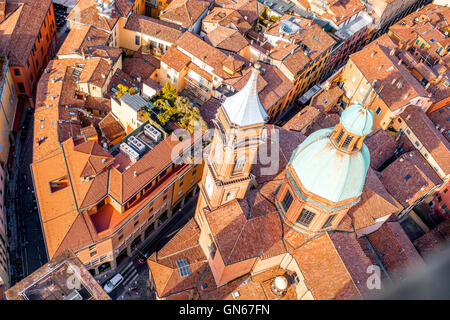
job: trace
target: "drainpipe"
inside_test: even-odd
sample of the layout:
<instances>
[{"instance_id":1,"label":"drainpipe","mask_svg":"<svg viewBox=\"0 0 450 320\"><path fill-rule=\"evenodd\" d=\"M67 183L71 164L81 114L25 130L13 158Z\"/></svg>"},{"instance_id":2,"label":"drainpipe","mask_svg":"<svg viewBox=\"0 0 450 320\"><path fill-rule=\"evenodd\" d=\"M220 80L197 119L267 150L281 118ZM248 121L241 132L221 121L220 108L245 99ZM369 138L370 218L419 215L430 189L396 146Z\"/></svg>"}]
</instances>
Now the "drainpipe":
<instances>
[{"instance_id":1,"label":"drainpipe","mask_svg":"<svg viewBox=\"0 0 450 320\"><path fill-rule=\"evenodd\" d=\"M383 272L392 284L392 280L390 277L387 271L379 258L379 257L375 250L371 244L368 238L364 235L363 237L365 240L371 252L372 252L376 259L378 264L382 270Z\"/></svg>"}]
</instances>

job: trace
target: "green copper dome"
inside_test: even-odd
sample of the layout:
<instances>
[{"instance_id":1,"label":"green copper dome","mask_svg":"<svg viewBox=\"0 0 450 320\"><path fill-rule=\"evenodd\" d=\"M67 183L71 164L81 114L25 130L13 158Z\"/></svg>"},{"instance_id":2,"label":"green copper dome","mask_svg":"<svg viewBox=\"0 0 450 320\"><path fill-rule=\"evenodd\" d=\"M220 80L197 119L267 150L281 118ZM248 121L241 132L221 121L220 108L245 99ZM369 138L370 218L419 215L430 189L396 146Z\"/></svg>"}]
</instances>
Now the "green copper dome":
<instances>
[{"instance_id":1,"label":"green copper dome","mask_svg":"<svg viewBox=\"0 0 450 320\"><path fill-rule=\"evenodd\" d=\"M359 104L353 104L343 111L340 120L346 130L354 134L359 135L364 135L368 134L372 131L373 125L374 115L373 111L364 108Z\"/></svg>"},{"instance_id":2,"label":"green copper dome","mask_svg":"<svg viewBox=\"0 0 450 320\"><path fill-rule=\"evenodd\" d=\"M370 155L367 147L364 143L361 149L356 152L347 153L335 147L333 143L330 141L330 137L333 132L333 127L316 131L309 136L304 142L297 147L290 160L290 164L304 187L307 191L333 202L339 202L360 196L362 192L370 162ZM347 130L357 135L364 135L370 133L373 125L373 113L364 109L359 105L352 105L343 112L341 118L341 122Z\"/></svg>"}]
</instances>

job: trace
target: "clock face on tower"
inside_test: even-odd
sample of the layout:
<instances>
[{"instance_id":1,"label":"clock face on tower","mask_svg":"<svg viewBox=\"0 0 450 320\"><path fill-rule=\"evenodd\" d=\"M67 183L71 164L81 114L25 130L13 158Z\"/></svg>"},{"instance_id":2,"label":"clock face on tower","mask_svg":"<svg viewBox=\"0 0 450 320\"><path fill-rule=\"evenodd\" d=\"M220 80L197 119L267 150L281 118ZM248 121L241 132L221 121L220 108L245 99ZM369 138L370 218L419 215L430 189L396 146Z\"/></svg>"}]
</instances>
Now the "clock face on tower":
<instances>
[{"instance_id":1,"label":"clock face on tower","mask_svg":"<svg viewBox=\"0 0 450 320\"><path fill-rule=\"evenodd\" d=\"M213 184L211 179L209 175L206 178L205 182L205 186L208 197L211 198L212 193L213 189Z\"/></svg>"}]
</instances>

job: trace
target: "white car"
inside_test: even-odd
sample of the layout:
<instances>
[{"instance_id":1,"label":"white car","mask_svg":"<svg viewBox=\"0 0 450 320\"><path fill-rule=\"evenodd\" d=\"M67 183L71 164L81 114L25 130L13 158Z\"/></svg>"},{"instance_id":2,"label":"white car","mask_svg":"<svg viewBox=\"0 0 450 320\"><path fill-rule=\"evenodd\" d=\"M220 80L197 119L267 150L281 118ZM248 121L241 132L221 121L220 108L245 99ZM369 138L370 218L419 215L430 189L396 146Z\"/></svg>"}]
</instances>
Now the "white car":
<instances>
[{"instance_id":1,"label":"white car","mask_svg":"<svg viewBox=\"0 0 450 320\"><path fill-rule=\"evenodd\" d=\"M104 285L104 289L106 293L111 293L124 279L122 275L121 274L117 274L112 278Z\"/></svg>"}]
</instances>

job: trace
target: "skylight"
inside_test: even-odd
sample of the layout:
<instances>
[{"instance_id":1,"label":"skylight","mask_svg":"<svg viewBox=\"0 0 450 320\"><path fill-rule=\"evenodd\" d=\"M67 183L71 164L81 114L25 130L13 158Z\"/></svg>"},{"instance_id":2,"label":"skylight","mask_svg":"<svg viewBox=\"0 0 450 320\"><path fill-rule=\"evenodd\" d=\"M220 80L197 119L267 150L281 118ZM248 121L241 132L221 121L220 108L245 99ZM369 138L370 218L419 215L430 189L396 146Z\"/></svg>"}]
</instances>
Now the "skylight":
<instances>
[{"instance_id":1,"label":"skylight","mask_svg":"<svg viewBox=\"0 0 450 320\"><path fill-rule=\"evenodd\" d=\"M187 261L186 259L181 259L176 261L179 271L181 277L185 277L189 275L190 275L191 272Z\"/></svg>"}]
</instances>

